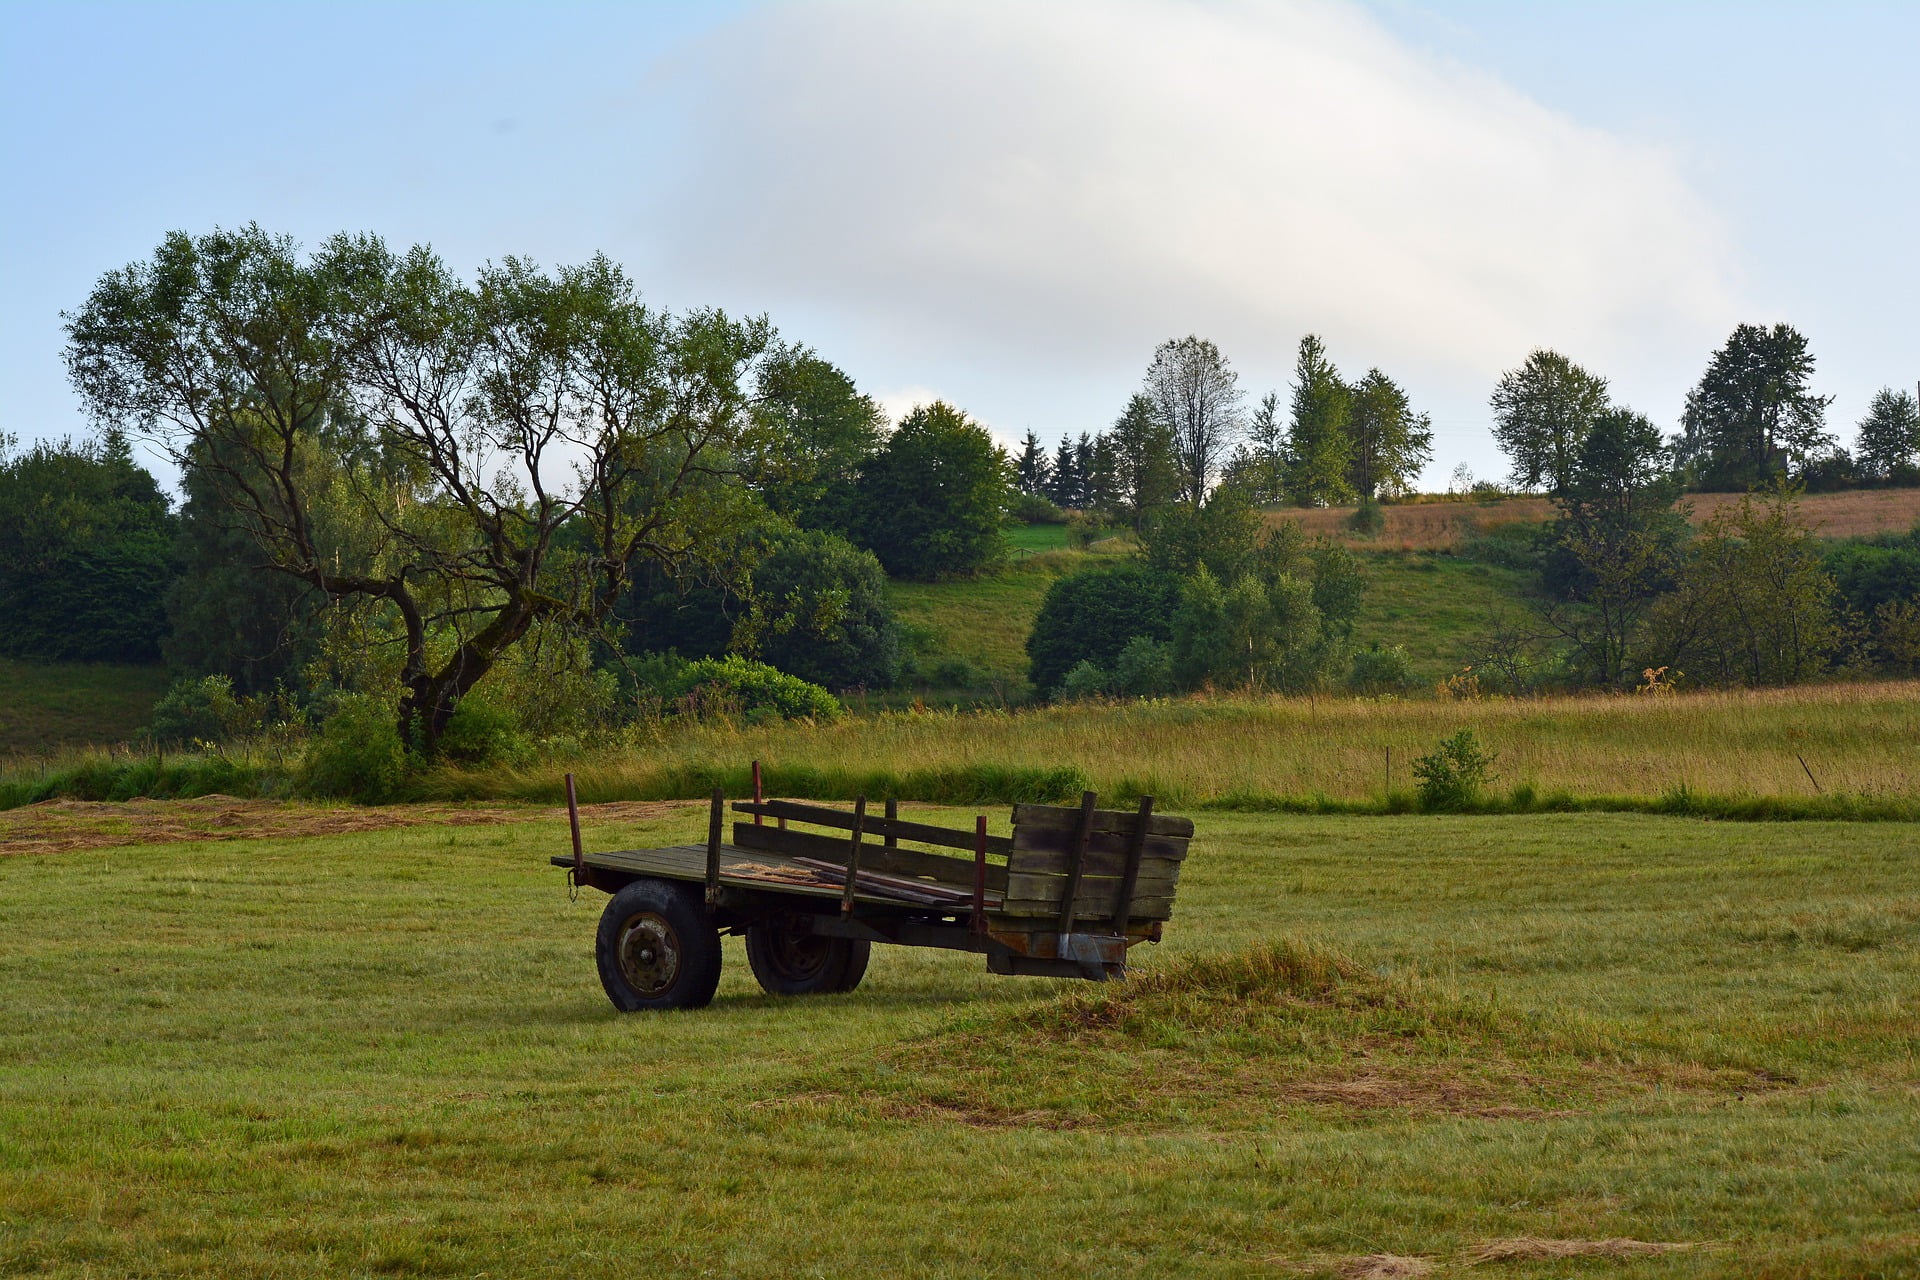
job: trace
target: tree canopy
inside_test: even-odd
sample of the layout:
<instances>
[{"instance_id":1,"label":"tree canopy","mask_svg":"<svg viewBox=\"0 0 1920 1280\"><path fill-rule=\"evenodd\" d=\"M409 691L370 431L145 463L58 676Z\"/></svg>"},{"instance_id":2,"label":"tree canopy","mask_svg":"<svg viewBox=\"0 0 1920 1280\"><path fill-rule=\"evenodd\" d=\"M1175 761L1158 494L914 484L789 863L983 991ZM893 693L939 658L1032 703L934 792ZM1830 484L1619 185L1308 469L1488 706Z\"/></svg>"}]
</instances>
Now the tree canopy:
<instances>
[{"instance_id":1,"label":"tree canopy","mask_svg":"<svg viewBox=\"0 0 1920 1280\"><path fill-rule=\"evenodd\" d=\"M750 376L773 347L770 325L709 310L673 315L646 307L623 272L605 257L548 272L515 257L482 269L468 285L424 247L396 253L376 237L339 235L304 256L289 238L248 228L166 238L151 258L105 275L68 323L70 376L96 419L147 430L183 468L200 468L271 567L329 595L377 602L397 617L401 724L431 751L460 699L537 623L596 628L624 589L635 560L692 561L742 514L745 486L723 483L760 445Z\"/></svg>"},{"instance_id":2,"label":"tree canopy","mask_svg":"<svg viewBox=\"0 0 1920 1280\"><path fill-rule=\"evenodd\" d=\"M1181 480L1183 498L1194 503L1203 500L1225 463L1244 426L1238 375L1214 343L1190 334L1185 338L1163 342L1156 350L1145 378L1144 392L1170 435Z\"/></svg>"},{"instance_id":3,"label":"tree canopy","mask_svg":"<svg viewBox=\"0 0 1920 1280\"><path fill-rule=\"evenodd\" d=\"M1740 488L1769 483L1779 475L1798 475L1811 460L1835 444L1825 429L1825 412L1832 398L1812 393L1811 383L1815 362L1805 335L1783 322L1770 327L1742 323L1712 357L1698 385L1689 393L1683 416L1680 461L1694 470L1700 483L1708 487Z\"/></svg>"},{"instance_id":4,"label":"tree canopy","mask_svg":"<svg viewBox=\"0 0 1920 1280\"><path fill-rule=\"evenodd\" d=\"M998 562L1005 554L1003 524L1014 480L1012 463L984 429L958 409L940 400L911 410L863 470L857 483L858 529L862 543L872 550L891 575L911 578L934 579L978 572Z\"/></svg>"},{"instance_id":5,"label":"tree canopy","mask_svg":"<svg viewBox=\"0 0 1920 1280\"><path fill-rule=\"evenodd\" d=\"M1495 439L1511 460L1511 482L1521 490L1560 492L1571 478L1576 453L1596 417L1608 407L1608 382L1555 351L1536 348L1520 368L1504 372L1491 397Z\"/></svg>"}]
</instances>

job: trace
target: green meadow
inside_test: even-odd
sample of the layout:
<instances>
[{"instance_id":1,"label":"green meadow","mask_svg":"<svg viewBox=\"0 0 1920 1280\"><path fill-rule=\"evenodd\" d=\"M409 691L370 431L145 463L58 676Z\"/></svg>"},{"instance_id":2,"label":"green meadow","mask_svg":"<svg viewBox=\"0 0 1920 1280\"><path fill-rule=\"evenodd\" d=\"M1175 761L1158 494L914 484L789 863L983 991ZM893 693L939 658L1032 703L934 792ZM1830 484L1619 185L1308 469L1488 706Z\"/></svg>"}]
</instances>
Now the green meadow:
<instances>
[{"instance_id":1,"label":"green meadow","mask_svg":"<svg viewBox=\"0 0 1920 1280\"><path fill-rule=\"evenodd\" d=\"M617 1016L599 992L590 951L601 894L571 902L547 858L566 838L550 812L515 823L0 856L0 1275L72 1277L1027 1275L1062 1264L1088 1276L1895 1276L1919 1270L1920 829L1903 823L1731 823L1626 815L1353 818L1204 813L1166 942L1139 955L1134 981L1103 986L989 976L976 957L882 947L856 993L782 1001L760 994L732 940L718 1000L700 1013ZM635 825L587 820L592 847L686 839L703 819L687 808Z\"/></svg>"}]
</instances>

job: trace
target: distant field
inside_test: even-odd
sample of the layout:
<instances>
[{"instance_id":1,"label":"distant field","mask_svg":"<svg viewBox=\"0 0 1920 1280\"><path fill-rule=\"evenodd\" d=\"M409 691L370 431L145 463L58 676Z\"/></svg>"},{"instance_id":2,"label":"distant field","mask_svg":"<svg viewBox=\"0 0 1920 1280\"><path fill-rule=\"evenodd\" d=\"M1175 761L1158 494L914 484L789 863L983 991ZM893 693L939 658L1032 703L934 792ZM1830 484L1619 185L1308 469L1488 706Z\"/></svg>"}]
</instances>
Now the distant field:
<instances>
[{"instance_id":1,"label":"distant field","mask_svg":"<svg viewBox=\"0 0 1920 1280\"><path fill-rule=\"evenodd\" d=\"M118 742L132 738L148 722L152 707L168 686L167 672L161 667L61 663L42 664L0 659L0 755L38 753L78 744Z\"/></svg>"},{"instance_id":2,"label":"distant field","mask_svg":"<svg viewBox=\"0 0 1920 1280\"><path fill-rule=\"evenodd\" d=\"M1454 556L1419 552L1378 552L1362 558L1367 585L1353 637L1358 647L1403 645L1416 675L1430 685L1478 660L1474 647L1501 614L1524 614L1531 585L1526 571L1481 563Z\"/></svg>"},{"instance_id":3,"label":"distant field","mask_svg":"<svg viewBox=\"0 0 1920 1280\"><path fill-rule=\"evenodd\" d=\"M1546 521L1553 513L1552 504L1545 498L1522 498L1491 502L1418 502L1382 506L1385 528L1376 538L1356 538L1346 526L1355 508L1287 509L1266 513L1269 521L1296 520L1308 533L1333 537L1356 547L1396 551L1449 550L1478 533L1506 523ZM1801 498L1802 509L1824 537L1837 538L1906 531L1920 521L1920 489L1886 489L1814 494ZM1738 494L1689 494L1682 503L1691 507L1696 522L1740 501Z\"/></svg>"},{"instance_id":4,"label":"distant field","mask_svg":"<svg viewBox=\"0 0 1920 1280\"><path fill-rule=\"evenodd\" d=\"M599 893L571 903L546 854L565 845L564 825L445 826L0 857L0 1275L41 1277L712 1276L1034 1276L1071 1264L1088 1277L1888 1277L1920 1272L1914 1133L1920 1132L1920 828L1903 824L1758 826L1637 817L1335 819L1203 814L1165 943L1136 952L1142 980L1106 987L992 976L971 956L878 947L865 985L849 995L781 1000L760 995L732 938L718 1000L704 1012L617 1016L600 995L591 956ZM698 812L588 824L589 846L632 846L697 835Z\"/></svg>"}]
</instances>

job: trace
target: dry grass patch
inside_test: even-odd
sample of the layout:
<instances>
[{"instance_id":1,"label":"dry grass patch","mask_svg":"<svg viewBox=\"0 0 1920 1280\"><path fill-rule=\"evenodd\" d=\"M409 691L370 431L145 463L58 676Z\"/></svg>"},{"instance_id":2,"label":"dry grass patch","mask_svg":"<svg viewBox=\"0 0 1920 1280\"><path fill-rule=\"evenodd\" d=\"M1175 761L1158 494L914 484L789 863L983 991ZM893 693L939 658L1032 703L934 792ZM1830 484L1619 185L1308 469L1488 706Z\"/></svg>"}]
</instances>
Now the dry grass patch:
<instances>
[{"instance_id":1,"label":"dry grass patch","mask_svg":"<svg viewBox=\"0 0 1920 1280\"><path fill-rule=\"evenodd\" d=\"M1497 1262L1547 1260L1593 1257L1620 1258L1651 1256L1693 1250L1703 1245L1685 1242L1655 1242L1626 1238L1586 1240L1520 1237L1511 1239L1489 1241L1468 1250L1463 1260L1469 1265Z\"/></svg>"},{"instance_id":2,"label":"dry grass patch","mask_svg":"<svg viewBox=\"0 0 1920 1280\"><path fill-rule=\"evenodd\" d=\"M125 802L47 801L0 812L0 856L54 853L86 849L172 843L324 836L428 825L465 826L547 821L556 827L556 847L565 843L565 811L542 807L480 807L460 805L333 806L210 795L193 799L168 801L137 799ZM582 821L604 826L647 822L688 807L687 802L623 802L582 806Z\"/></svg>"}]
</instances>

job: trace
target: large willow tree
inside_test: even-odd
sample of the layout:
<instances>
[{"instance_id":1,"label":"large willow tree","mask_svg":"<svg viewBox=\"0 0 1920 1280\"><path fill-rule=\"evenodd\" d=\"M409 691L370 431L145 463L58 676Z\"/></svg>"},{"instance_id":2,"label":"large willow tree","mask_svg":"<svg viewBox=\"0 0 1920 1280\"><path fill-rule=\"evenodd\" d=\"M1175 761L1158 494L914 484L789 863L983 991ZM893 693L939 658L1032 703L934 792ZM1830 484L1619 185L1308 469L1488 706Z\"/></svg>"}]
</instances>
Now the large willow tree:
<instances>
[{"instance_id":1,"label":"large willow tree","mask_svg":"<svg viewBox=\"0 0 1920 1280\"><path fill-rule=\"evenodd\" d=\"M541 623L593 629L607 616L639 561L682 567L726 543L750 500L730 479L735 459L756 452L761 425L748 388L773 339L767 323L705 310L677 316L649 309L620 269L603 257L548 273L512 257L464 282L424 247L397 254L375 237L337 236L306 256L289 239L249 228L167 238L151 258L105 275L68 323L70 376L98 421L140 428L217 491L227 517L259 547L262 565L329 594L391 610L400 640L400 722L431 752L456 705L508 649Z\"/></svg>"}]
</instances>

